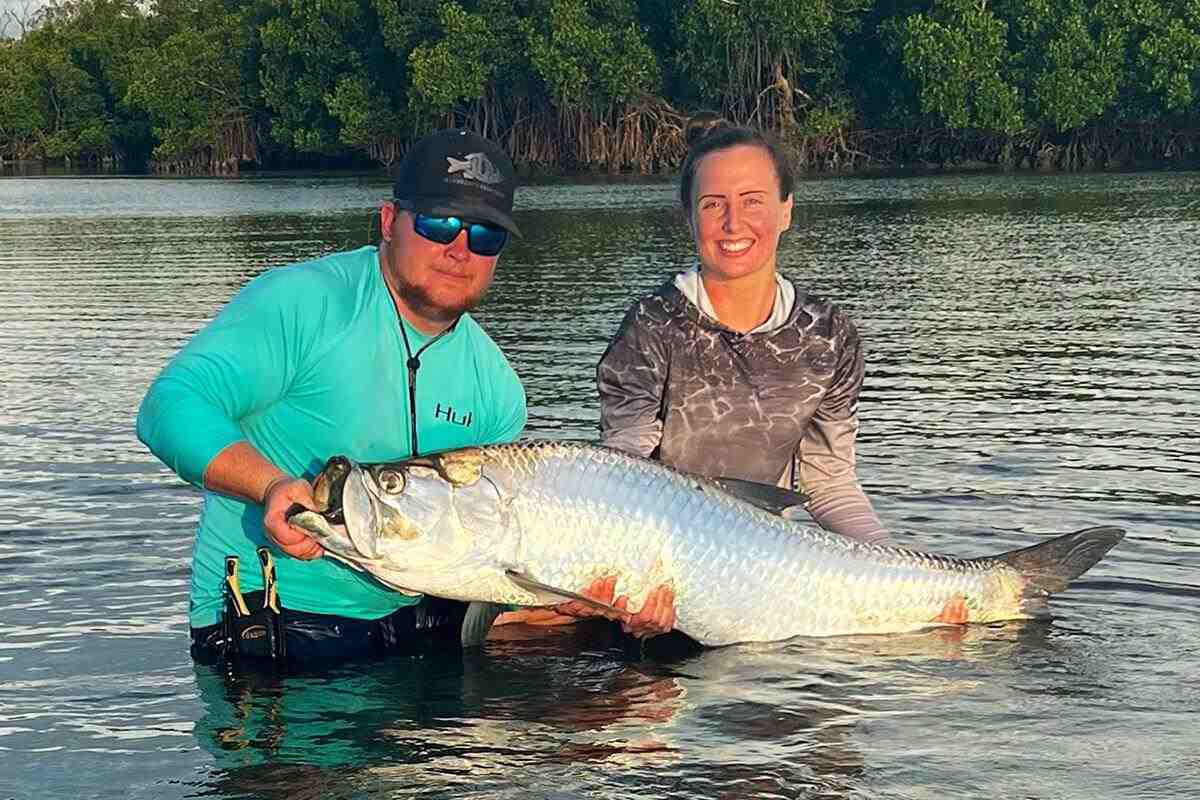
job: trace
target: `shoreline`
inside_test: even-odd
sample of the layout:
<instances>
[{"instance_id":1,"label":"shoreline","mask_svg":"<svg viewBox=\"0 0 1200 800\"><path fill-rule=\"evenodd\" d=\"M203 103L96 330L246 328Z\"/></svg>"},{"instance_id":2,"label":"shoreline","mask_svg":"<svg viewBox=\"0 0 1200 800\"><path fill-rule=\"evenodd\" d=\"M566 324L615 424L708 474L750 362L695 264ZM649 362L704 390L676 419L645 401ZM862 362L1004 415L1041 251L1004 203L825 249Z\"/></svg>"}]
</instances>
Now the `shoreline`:
<instances>
[{"instance_id":1,"label":"shoreline","mask_svg":"<svg viewBox=\"0 0 1200 800\"><path fill-rule=\"evenodd\" d=\"M835 170L803 170L796 173L796 180L815 181L834 179L896 179L944 176L999 175L1029 176L1112 175L1163 172L1186 173L1200 170L1199 160L1183 164L1154 162L1124 164L1118 167L1096 167L1072 170L1021 166L1005 166L980 162L970 162L945 166L935 164L867 165ZM234 173L163 173L114 169L95 169L65 168L55 164L0 162L0 180L11 178L57 178L61 179L96 178L166 180L220 180L239 181L304 178L360 179L366 181L386 183L390 178L386 169L366 170L349 168L341 169L247 169ZM545 170L525 169L517 172L528 185L550 185L556 183L660 183L675 181L679 170L648 173L596 171L553 172Z\"/></svg>"}]
</instances>

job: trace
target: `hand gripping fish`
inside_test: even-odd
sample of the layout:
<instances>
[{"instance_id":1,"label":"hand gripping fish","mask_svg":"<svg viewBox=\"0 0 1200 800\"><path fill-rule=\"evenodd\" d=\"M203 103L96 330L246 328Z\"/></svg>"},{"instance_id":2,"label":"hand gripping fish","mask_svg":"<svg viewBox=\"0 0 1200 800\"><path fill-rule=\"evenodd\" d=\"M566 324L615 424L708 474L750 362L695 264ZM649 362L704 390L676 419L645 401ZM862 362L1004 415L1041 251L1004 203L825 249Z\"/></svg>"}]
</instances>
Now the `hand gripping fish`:
<instances>
[{"instance_id":1,"label":"hand gripping fish","mask_svg":"<svg viewBox=\"0 0 1200 800\"><path fill-rule=\"evenodd\" d=\"M664 582L674 590L677 628L705 646L797 637L899 632L933 626L948 601L965 598L968 623L1049 616L1048 598L1095 564L1125 533L1114 527L1090 528L992 557L958 559L889 546L867 545L801 523L728 490L729 486L601 446L559 441L535 441L451 451L392 463L356 464L341 456L329 460L313 487L321 512L293 508L289 521L313 534L329 553L400 591L469 601L536 606L581 599L577 592L601 577L617 576L615 596L629 595L628 609L638 609L651 589Z\"/></svg>"}]
</instances>

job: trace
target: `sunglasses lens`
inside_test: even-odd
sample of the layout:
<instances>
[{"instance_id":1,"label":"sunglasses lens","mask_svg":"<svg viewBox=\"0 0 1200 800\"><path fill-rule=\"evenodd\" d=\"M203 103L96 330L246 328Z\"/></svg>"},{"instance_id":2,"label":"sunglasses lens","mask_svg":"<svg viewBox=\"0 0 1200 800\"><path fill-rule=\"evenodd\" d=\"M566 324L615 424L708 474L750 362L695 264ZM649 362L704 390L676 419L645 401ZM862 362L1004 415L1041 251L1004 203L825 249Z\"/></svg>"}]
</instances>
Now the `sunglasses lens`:
<instances>
[{"instance_id":1,"label":"sunglasses lens","mask_svg":"<svg viewBox=\"0 0 1200 800\"><path fill-rule=\"evenodd\" d=\"M460 218L451 216L442 217L417 214L414 217L414 230L424 238L440 244L448 244L454 241L464 227L464 223ZM483 223L471 223L468 228L468 249L477 255L490 256L496 255L502 250L508 239L508 232L501 227Z\"/></svg>"},{"instance_id":2,"label":"sunglasses lens","mask_svg":"<svg viewBox=\"0 0 1200 800\"><path fill-rule=\"evenodd\" d=\"M414 218L414 230L423 237L440 244L448 244L456 238L463 228L463 221L456 217L439 217L417 214Z\"/></svg>"},{"instance_id":3,"label":"sunglasses lens","mask_svg":"<svg viewBox=\"0 0 1200 800\"><path fill-rule=\"evenodd\" d=\"M479 255L488 256L497 255L507 243L508 233L504 228L488 224L476 223L470 226L468 246L471 251Z\"/></svg>"}]
</instances>

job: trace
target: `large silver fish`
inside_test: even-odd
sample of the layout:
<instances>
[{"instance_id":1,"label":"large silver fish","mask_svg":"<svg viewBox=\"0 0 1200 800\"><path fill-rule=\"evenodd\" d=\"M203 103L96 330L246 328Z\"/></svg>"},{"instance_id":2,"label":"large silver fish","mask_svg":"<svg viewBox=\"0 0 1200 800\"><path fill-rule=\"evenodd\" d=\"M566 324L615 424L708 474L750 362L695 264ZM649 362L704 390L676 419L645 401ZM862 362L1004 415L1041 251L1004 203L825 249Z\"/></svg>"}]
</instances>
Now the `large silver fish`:
<instances>
[{"instance_id":1,"label":"large silver fish","mask_svg":"<svg viewBox=\"0 0 1200 800\"><path fill-rule=\"evenodd\" d=\"M964 597L970 623L1047 616L1047 598L1095 564L1124 534L1112 527L1091 528L989 558L957 559L888 546L865 545L803 524L729 492L726 486L607 448L585 444L545 441L457 450L393 463L359 465L339 457L330 460L315 482L314 493L323 510L291 513L292 523L311 532L330 553L398 590L468 601L535 606L561 603L601 577L617 576L615 596L628 595L630 610L636 610L653 587L666 582L674 591L678 629L706 646L796 637L909 631L933 625L948 601Z\"/></svg>"}]
</instances>

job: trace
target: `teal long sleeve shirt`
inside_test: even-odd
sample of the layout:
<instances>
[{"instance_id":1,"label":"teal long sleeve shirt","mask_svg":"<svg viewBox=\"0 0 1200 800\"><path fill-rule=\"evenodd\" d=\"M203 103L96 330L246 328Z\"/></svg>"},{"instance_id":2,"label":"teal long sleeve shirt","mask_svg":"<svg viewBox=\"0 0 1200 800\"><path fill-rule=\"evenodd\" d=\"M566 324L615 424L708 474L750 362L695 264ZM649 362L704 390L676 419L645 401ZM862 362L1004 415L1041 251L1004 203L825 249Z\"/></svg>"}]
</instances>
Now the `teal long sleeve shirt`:
<instances>
[{"instance_id":1,"label":"teal long sleeve shirt","mask_svg":"<svg viewBox=\"0 0 1200 800\"><path fill-rule=\"evenodd\" d=\"M150 387L138 412L137 433L142 442L183 479L199 488L210 461L229 445L246 440L284 472L311 480L330 456L341 454L362 462L400 459L412 455L407 356L399 325L403 324L414 354L430 339L399 319L384 280L374 246L268 271L250 282L174 357ZM527 421L524 389L500 348L466 313L451 330L422 353L416 383L416 416L420 450L425 452L515 440ZM217 623L222 605L225 556L239 556L243 592L262 588L255 548L267 543L260 505L206 490L194 545L189 617L194 628ZM380 618L417 599L396 592L332 559L298 560L276 552L279 599L286 608L363 619Z\"/></svg>"}]
</instances>

